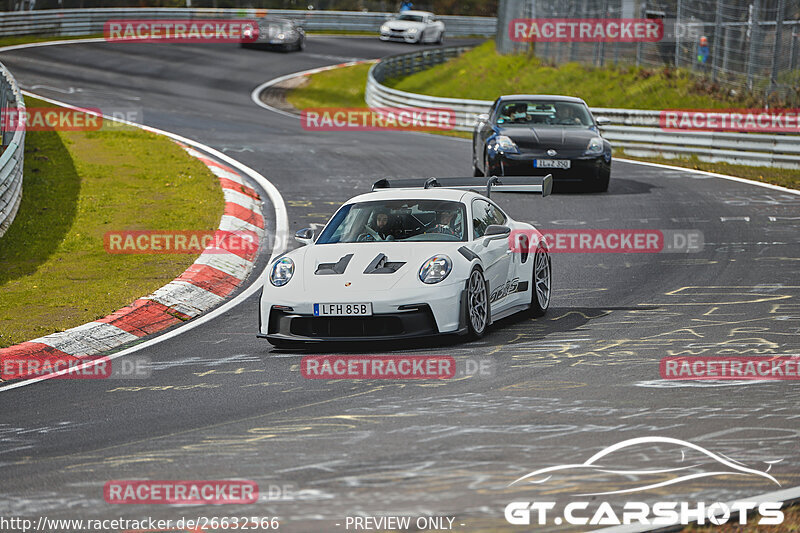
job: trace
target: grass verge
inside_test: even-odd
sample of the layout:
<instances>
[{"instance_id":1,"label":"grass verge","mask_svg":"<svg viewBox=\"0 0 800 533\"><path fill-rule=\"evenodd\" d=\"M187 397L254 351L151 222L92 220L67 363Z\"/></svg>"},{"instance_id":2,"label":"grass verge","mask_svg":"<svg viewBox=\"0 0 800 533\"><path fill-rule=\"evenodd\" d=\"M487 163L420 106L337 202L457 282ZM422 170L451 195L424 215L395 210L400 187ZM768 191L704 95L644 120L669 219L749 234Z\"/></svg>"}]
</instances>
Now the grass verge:
<instances>
[{"instance_id":1,"label":"grass verge","mask_svg":"<svg viewBox=\"0 0 800 533\"><path fill-rule=\"evenodd\" d=\"M216 178L203 163L191 157L180 147L167 138L132 128L111 128L92 132L29 131L26 138L22 203L14 222L0 241L0 348L95 320L162 286L185 270L196 258L192 255L111 255L104 250L103 237L107 231L148 229L159 230L214 230L223 212L224 200ZM49 107L48 103L26 98L28 107Z\"/></svg>"},{"instance_id":2,"label":"grass verge","mask_svg":"<svg viewBox=\"0 0 800 533\"><path fill-rule=\"evenodd\" d=\"M759 107L759 101L754 95L744 94L733 96L719 87L693 75L689 70L662 69L627 66L607 66L598 68L577 63L568 63L555 67L529 55L501 55L496 52L494 41L488 41L448 62L407 77L387 80L386 85L400 90L431 95L473 99L492 100L503 94L563 94L581 97L592 107L609 107L639 109L696 109L738 107Z\"/></svg>"},{"instance_id":3,"label":"grass verge","mask_svg":"<svg viewBox=\"0 0 800 533\"><path fill-rule=\"evenodd\" d=\"M301 109L312 107L366 107L364 96L367 74L371 65L358 65L318 73L310 76L307 84L287 92L286 100L296 108ZM725 174L800 190L800 169L787 169L701 162L697 158L677 159L632 157L620 150L615 150L615 156ZM445 96L471 98L494 99L497 93L491 96L484 94L477 96L465 93L471 91L470 87L479 86L480 83L463 84L464 71L457 87L449 87L454 92ZM436 132L442 134L467 138L472 137L468 132ZM570 86L566 85L550 92L570 93ZM406 80L424 75L439 67L412 75ZM400 89L421 92L419 88L398 85ZM583 80L573 81L571 87L583 87ZM438 90L428 90L428 94L443 94ZM506 92L526 92L519 89L513 91L509 88ZM634 102L630 102L623 107L634 107ZM436 85L436 80L429 80L432 84Z\"/></svg>"}]
</instances>

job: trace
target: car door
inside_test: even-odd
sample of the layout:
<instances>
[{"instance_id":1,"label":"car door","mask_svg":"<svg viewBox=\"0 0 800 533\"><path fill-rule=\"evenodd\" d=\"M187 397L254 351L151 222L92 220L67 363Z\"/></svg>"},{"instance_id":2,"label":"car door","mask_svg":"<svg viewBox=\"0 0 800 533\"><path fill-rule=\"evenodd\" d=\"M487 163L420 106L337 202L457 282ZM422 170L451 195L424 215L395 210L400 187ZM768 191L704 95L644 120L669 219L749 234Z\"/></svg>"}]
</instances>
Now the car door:
<instances>
[{"instance_id":1,"label":"car door","mask_svg":"<svg viewBox=\"0 0 800 533\"><path fill-rule=\"evenodd\" d=\"M506 218L498 208L488 201L476 198L472 202L472 218L473 236L476 242L475 251L481 258L484 269L484 275L489 284L490 300L492 311L496 310L504 306L512 252L507 237L491 239L484 237L487 226L494 224L505 224Z\"/></svg>"}]
</instances>

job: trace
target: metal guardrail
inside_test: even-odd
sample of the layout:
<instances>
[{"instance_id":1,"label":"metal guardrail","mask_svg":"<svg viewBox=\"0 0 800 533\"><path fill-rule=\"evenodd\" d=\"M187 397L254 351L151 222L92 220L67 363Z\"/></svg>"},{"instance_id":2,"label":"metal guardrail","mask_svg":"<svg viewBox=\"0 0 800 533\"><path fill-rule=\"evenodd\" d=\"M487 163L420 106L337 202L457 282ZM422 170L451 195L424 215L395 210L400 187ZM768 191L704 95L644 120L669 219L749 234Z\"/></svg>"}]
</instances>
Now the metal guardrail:
<instances>
[{"instance_id":1,"label":"metal guardrail","mask_svg":"<svg viewBox=\"0 0 800 533\"><path fill-rule=\"evenodd\" d=\"M22 196L25 126L24 117L25 107L24 100L15 79L4 65L0 64L0 121L2 121L1 135L2 139L2 155L0 155L0 238L4 235L16 216ZM17 115L10 119L5 115L9 109L16 109Z\"/></svg>"},{"instance_id":2,"label":"metal guardrail","mask_svg":"<svg viewBox=\"0 0 800 533\"><path fill-rule=\"evenodd\" d=\"M116 19L175 19L196 20L222 18L254 18L269 15L290 19L302 23L308 31L331 30L364 31L378 33L381 25L394 14L386 12L328 11L239 8L88 8L84 9L63 9L0 13L0 36L21 35L47 35L66 36L102 34L105 21ZM444 22L447 36L463 36L470 35L493 36L496 31L496 17L438 16Z\"/></svg>"},{"instance_id":3,"label":"metal guardrail","mask_svg":"<svg viewBox=\"0 0 800 533\"><path fill-rule=\"evenodd\" d=\"M702 131L667 131L660 128L660 111L601 108L590 108L594 115L610 118L610 125L601 127L602 134L618 148L633 156L677 158L695 156L702 161L787 168L800 168L800 136L752 133L737 133ZM466 51L470 47L447 47L439 49L419 51L387 57L375 64L369 71L365 99L369 107L408 107L453 109L456 117L455 131L472 131L478 114L487 113L493 102L484 100L471 100L430 96L402 91L388 87L383 84L387 79L411 74L448 60Z\"/></svg>"}]
</instances>

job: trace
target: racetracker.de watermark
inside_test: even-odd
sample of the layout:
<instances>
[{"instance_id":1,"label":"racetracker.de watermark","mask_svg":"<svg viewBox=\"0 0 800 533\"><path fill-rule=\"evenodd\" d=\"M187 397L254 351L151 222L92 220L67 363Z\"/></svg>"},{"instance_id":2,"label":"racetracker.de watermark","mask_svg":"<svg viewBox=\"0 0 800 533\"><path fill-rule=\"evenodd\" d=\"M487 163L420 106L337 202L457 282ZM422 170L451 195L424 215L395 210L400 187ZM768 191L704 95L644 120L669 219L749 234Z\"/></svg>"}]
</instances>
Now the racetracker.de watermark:
<instances>
[{"instance_id":1,"label":"racetracker.de watermark","mask_svg":"<svg viewBox=\"0 0 800 533\"><path fill-rule=\"evenodd\" d=\"M106 503L113 504L251 504L259 500L259 488L256 482L246 480L114 480L105 483L103 491Z\"/></svg>"},{"instance_id":2,"label":"racetracker.de watermark","mask_svg":"<svg viewBox=\"0 0 800 533\"><path fill-rule=\"evenodd\" d=\"M301 361L301 374L307 379L450 379L456 376L456 362L452 356L390 356L368 355L332 355L330 356L304 356Z\"/></svg>"},{"instance_id":3,"label":"racetracker.de watermark","mask_svg":"<svg viewBox=\"0 0 800 533\"><path fill-rule=\"evenodd\" d=\"M729 131L775 133L800 133L800 109L721 109L709 110L687 109L660 110L659 125L664 131L683 131L687 130L704 131Z\"/></svg>"},{"instance_id":4,"label":"racetracker.de watermark","mask_svg":"<svg viewBox=\"0 0 800 533\"><path fill-rule=\"evenodd\" d=\"M452 131L456 124L455 110L444 108L395 108L389 107L361 108L329 107L331 108L306 108L301 113L301 124L303 129L311 131L367 131L390 130L429 131L435 130L442 131Z\"/></svg>"},{"instance_id":5,"label":"racetracker.de watermark","mask_svg":"<svg viewBox=\"0 0 800 533\"><path fill-rule=\"evenodd\" d=\"M661 358L659 368L661 378L671 380L800 380L800 356L704 357L690 357L677 356Z\"/></svg>"},{"instance_id":6,"label":"racetracker.de watermark","mask_svg":"<svg viewBox=\"0 0 800 533\"><path fill-rule=\"evenodd\" d=\"M67 355L62 356L50 355L40 358L23 357L25 356L7 358L0 362L0 376L3 380L26 379L52 375L52 379L143 379L152 376L152 366L150 358L145 356L131 356L124 358L111 359L106 356L89 356L78 358Z\"/></svg>"},{"instance_id":7,"label":"racetracker.de watermark","mask_svg":"<svg viewBox=\"0 0 800 533\"><path fill-rule=\"evenodd\" d=\"M118 128L122 125L119 121L142 123L142 113L141 108L124 108L104 109L92 107L86 108L42 107L29 107L22 109L14 107L0 109L0 128L4 131L95 131L103 129Z\"/></svg>"},{"instance_id":8,"label":"racetracker.de watermark","mask_svg":"<svg viewBox=\"0 0 800 533\"><path fill-rule=\"evenodd\" d=\"M234 253L247 256L254 254L257 250L259 242L258 237L254 232L245 230L230 231L218 230L213 231L191 230L159 231L153 230L134 230L130 231L109 231L104 236L104 246L107 253L112 254L188 254L211 253Z\"/></svg>"},{"instance_id":9,"label":"racetracker.de watermark","mask_svg":"<svg viewBox=\"0 0 800 533\"><path fill-rule=\"evenodd\" d=\"M566 18L537 19L533 18L517 18L510 22L508 28L510 39L516 42L656 42L663 40L664 35L664 22L658 19Z\"/></svg>"},{"instance_id":10,"label":"racetracker.de watermark","mask_svg":"<svg viewBox=\"0 0 800 533\"><path fill-rule=\"evenodd\" d=\"M696 230L613 229L555 229L553 230L512 230L509 236L509 248L515 253L534 253L540 244L545 245L550 253L692 253L702 251L704 244L703 232Z\"/></svg>"},{"instance_id":11,"label":"racetracker.de watermark","mask_svg":"<svg viewBox=\"0 0 800 533\"><path fill-rule=\"evenodd\" d=\"M169 20L139 19L141 20L109 20L104 23L104 37L107 42L146 42L169 43L183 42L204 43L248 43L255 42L258 38L258 21L247 19L170 20Z\"/></svg>"}]
</instances>

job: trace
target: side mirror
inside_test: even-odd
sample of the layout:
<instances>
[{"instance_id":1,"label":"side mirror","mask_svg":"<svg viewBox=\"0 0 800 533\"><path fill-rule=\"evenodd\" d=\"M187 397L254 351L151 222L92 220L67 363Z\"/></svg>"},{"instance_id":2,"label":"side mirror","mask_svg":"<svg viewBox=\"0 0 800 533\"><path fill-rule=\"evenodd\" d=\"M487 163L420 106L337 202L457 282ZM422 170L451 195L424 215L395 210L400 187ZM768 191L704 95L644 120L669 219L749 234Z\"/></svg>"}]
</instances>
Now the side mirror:
<instances>
[{"instance_id":1,"label":"side mirror","mask_svg":"<svg viewBox=\"0 0 800 533\"><path fill-rule=\"evenodd\" d=\"M305 228L296 232L295 239L299 242L304 245L308 245L313 243L314 234L314 230L310 228Z\"/></svg>"},{"instance_id":2,"label":"side mirror","mask_svg":"<svg viewBox=\"0 0 800 533\"><path fill-rule=\"evenodd\" d=\"M510 227L504 225L500 225L492 224L487 227L484 236L484 245L488 245L489 242L500 239L506 238L510 235L511 229Z\"/></svg>"},{"instance_id":3,"label":"side mirror","mask_svg":"<svg viewBox=\"0 0 800 533\"><path fill-rule=\"evenodd\" d=\"M488 121L489 119L489 114L485 113L483 113L477 115L476 119L478 123L484 123Z\"/></svg>"},{"instance_id":4,"label":"side mirror","mask_svg":"<svg viewBox=\"0 0 800 533\"><path fill-rule=\"evenodd\" d=\"M598 126L606 126L611 124L611 119L607 117L596 117L596 122Z\"/></svg>"}]
</instances>

